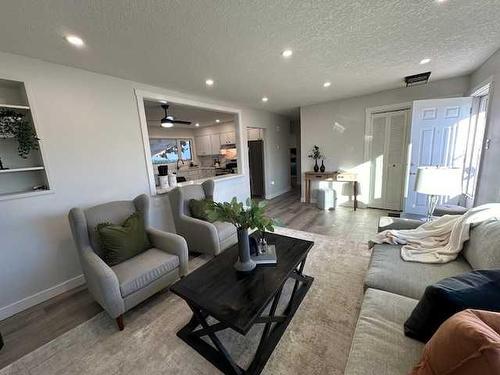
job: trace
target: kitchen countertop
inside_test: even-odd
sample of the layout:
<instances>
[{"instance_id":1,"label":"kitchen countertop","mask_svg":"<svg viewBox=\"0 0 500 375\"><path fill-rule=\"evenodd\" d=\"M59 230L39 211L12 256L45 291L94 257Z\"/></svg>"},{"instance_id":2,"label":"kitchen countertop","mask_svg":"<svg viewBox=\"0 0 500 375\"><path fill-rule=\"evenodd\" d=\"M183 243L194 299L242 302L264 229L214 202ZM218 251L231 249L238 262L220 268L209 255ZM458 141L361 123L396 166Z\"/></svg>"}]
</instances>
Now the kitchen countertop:
<instances>
[{"instance_id":1,"label":"kitchen countertop","mask_svg":"<svg viewBox=\"0 0 500 375\"><path fill-rule=\"evenodd\" d=\"M212 177L209 177L182 182L177 183L177 186L185 186L204 183L203 182L211 179L215 181L227 180L244 176L241 174L230 174L228 175L224 175ZM156 189L157 195L160 195L165 194L174 189L174 188L170 187L168 188L162 189L157 186ZM210 168L212 167L208 167L206 168Z\"/></svg>"}]
</instances>

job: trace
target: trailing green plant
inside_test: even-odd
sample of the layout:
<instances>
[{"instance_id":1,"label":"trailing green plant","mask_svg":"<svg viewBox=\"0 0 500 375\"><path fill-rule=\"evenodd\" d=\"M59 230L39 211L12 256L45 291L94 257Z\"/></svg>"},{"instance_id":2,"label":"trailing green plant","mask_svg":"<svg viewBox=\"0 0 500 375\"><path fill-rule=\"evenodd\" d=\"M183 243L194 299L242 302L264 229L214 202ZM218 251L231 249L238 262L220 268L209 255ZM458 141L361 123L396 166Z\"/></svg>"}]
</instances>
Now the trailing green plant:
<instances>
[{"instance_id":1,"label":"trailing green plant","mask_svg":"<svg viewBox=\"0 0 500 375\"><path fill-rule=\"evenodd\" d=\"M313 159L316 160L323 158L323 156L320 151L319 147L316 145L314 145L314 146L311 151L311 152L308 156L308 157Z\"/></svg>"},{"instance_id":2,"label":"trailing green plant","mask_svg":"<svg viewBox=\"0 0 500 375\"><path fill-rule=\"evenodd\" d=\"M6 110L0 110L0 136L11 137L15 138L19 144L17 149L19 157L26 158L32 150L38 150L39 146L38 142L39 140L34 129L29 122L25 121L25 115L16 111L8 109Z\"/></svg>"},{"instance_id":3,"label":"trailing green plant","mask_svg":"<svg viewBox=\"0 0 500 375\"><path fill-rule=\"evenodd\" d=\"M206 211L210 220L228 222L234 225L238 229L257 229L263 232L267 231L274 232L274 225L277 224L275 220L265 215L265 202L247 199L245 208L242 202L238 202L236 196L229 202L213 202L212 206Z\"/></svg>"}]
</instances>

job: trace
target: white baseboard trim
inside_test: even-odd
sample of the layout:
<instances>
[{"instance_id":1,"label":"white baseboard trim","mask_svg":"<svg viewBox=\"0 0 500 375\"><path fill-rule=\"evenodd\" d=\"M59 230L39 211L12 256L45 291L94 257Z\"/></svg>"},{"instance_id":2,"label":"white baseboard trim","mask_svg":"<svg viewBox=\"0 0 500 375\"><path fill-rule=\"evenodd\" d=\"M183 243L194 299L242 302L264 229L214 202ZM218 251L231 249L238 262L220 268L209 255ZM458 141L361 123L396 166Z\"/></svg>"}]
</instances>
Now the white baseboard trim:
<instances>
[{"instance_id":1,"label":"white baseboard trim","mask_svg":"<svg viewBox=\"0 0 500 375\"><path fill-rule=\"evenodd\" d=\"M0 308L0 321L47 300L86 283L83 275L79 275L52 287L25 298L6 306Z\"/></svg>"},{"instance_id":2,"label":"white baseboard trim","mask_svg":"<svg viewBox=\"0 0 500 375\"><path fill-rule=\"evenodd\" d=\"M280 191L276 192L272 194L266 195L265 199L270 200L268 199L272 199L278 196L288 192L292 189L291 188L290 186Z\"/></svg>"}]
</instances>

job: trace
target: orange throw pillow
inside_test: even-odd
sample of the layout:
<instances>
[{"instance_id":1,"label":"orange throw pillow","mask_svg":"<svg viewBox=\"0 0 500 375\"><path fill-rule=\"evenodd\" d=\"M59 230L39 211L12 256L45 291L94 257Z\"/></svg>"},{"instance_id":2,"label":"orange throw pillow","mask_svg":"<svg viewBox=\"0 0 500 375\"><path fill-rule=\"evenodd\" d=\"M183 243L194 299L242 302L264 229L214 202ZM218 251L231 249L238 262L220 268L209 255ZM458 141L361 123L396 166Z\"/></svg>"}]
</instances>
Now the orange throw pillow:
<instances>
[{"instance_id":1,"label":"orange throw pillow","mask_svg":"<svg viewBox=\"0 0 500 375\"><path fill-rule=\"evenodd\" d=\"M472 310L468 309L455 314L443 323L425 346L420 363L411 371L409 375L467 375L474 374L489 375L500 374L500 313L478 310Z\"/></svg>"}]
</instances>

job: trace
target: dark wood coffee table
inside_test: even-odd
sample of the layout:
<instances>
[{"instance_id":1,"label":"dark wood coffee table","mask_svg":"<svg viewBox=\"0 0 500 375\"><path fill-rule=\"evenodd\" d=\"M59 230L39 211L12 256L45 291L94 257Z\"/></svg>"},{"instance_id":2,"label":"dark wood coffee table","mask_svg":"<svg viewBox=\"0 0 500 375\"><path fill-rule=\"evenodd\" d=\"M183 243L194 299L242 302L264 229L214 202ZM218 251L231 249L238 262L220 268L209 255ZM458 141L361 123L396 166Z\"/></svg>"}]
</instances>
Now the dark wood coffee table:
<instances>
[{"instance_id":1,"label":"dark wood coffee table","mask_svg":"<svg viewBox=\"0 0 500 375\"><path fill-rule=\"evenodd\" d=\"M253 272L246 274L238 272L232 267L236 260L238 251L235 245L191 273L173 285L170 290L186 301L193 312L192 319L176 334L184 341L225 374L259 374L262 370L313 282L313 278L302 274L308 253L314 242L268 233L266 235L269 244L275 244L279 264L272 266L258 266ZM245 336L255 324L264 324L263 333L253 359L247 369L241 368L232 358L217 336L217 332L229 328ZM291 295L282 314L276 313L285 282L290 278L294 280ZM207 321L208 316L214 318L217 322L210 325ZM212 346L201 338L206 335L214 345ZM270 304L269 314L264 312Z\"/></svg>"}]
</instances>

